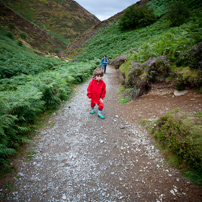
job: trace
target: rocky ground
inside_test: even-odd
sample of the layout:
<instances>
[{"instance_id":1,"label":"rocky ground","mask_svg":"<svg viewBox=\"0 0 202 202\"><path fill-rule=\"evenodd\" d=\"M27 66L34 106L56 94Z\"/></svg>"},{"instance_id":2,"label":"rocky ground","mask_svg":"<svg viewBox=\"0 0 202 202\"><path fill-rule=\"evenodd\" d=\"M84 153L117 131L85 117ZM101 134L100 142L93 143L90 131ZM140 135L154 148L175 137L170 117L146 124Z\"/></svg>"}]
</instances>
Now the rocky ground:
<instances>
[{"instance_id":1,"label":"rocky ground","mask_svg":"<svg viewBox=\"0 0 202 202\"><path fill-rule=\"evenodd\" d=\"M104 77L107 87L107 93L104 102L105 106L103 113L106 118L102 121L97 115L97 108L94 115L90 114L90 104L86 96L86 91L89 81L78 88L76 93L69 103L59 110L56 115L49 120L49 126L40 131L40 134L34 138L34 142L27 147L28 151L36 151L32 161L26 161L22 158L15 160L17 172L13 179L14 183L14 187L8 195L5 201L62 201L142 201L152 202L171 201L196 202L202 201L202 188L185 179L180 172L167 164L158 148L153 144L153 140L141 129L138 123L140 119L153 119L165 112L174 108L179 107L187 111L198 111L202 109L202 96L193 91L189 91L186 95L177 97L173 95L173 89L157 87L148 94L124 104L118 104L119 97L117 94L119 87L116 70L108 66L107 73ZM4 190L1 188L0 199L4 194Z\"/></svg>"}]
</instances>

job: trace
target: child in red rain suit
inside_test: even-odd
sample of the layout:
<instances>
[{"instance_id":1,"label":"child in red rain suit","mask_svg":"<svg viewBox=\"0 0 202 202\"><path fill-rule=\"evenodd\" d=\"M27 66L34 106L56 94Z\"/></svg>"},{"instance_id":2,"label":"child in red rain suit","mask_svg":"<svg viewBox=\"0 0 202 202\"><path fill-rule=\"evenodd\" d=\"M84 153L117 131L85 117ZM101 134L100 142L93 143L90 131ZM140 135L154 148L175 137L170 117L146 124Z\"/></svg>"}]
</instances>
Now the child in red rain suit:
<instances>
[{"instance_id":1,"label":"child in red rain suit","mask_svg":"<svg viewBox=\"0 0 202 202\"><path fill-rule=\"evenodd\" d=\"M106 85L104 81L102 80L104 73L102 69L100 68L96 68L93 73L93 78L89 84L88 88L87 89L87 95L89 98L90 103L91 101L91 108L92 108L90 113L93 114L95 113L94 110L95 105L97 104L98 106L98 117L100 117L102 119L106 118L102 115L102 111L104 106L103 101L104 96L105 98L106 90Z\"/></svg>"}]
</instances>

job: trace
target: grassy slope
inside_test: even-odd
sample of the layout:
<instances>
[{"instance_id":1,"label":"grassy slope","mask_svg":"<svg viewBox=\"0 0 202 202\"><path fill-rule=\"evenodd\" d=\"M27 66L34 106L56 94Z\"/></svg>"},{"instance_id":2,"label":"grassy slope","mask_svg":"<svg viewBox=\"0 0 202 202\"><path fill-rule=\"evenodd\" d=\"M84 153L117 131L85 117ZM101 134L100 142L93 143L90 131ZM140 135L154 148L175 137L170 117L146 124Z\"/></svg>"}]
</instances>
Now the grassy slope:
<instances>
[{"instance_id":1,"label":"grassy slope","mask_svg":"<svg viewBox=\"0 0 202 202\"><path fill-rule=\"evenodd\" d=\"M49 52L55 53L58 49L58 52L66 48L68 41L66 41L59 39L48 33L35 24L30 22L20 15L19 15L10 9L5 6L1 4L0 5L0 25L1 25L9 30L12 35L17 39L23 42L24 44L25 45L29 47L38 53L46 54Z\"/></svg>"},{"instance_id":2,"label":"grassy slope","mask_svg":"<svg viewBox=\"0 0 202 202\"><path fill-rule=\"evenodd\" d=\"M16 41L8 37L8 31L4 28L0 27L0 64L1 62L0 71L0 170L8 167L6 160L6 157L15 153L17 148L19 148L22 143L29 141L27 137L30 133L30 129L37 118L41 113L48 109L52 109L57 108L63 100L67 100L71 92L72 85L77 84L82 82L90 76L95 68L98 61L93 61L86 63L68 63L55 59L45 58L35 54L23 46L19 46Z\"/></svg>"},{"instance_id":3,"label":"grassy slope","mask_svg":"<svg viewBox=\"0 0 202 202\"><path fill-rule=\"evenodd\" d=\"M83 51L79 54L78 58L82 60L83 59L90 59L96 57L102 57L103 54L107 54L109 58L115 58L122 54L128 52L132 49L139 49L140 53L137 60L147 60L151 56L157 56L162 54L163 50L170 49L172 53L169 53L171 58L174 52L187 48L191 46L202 39L201 36L201 21L202 17L201 13L198 13L197 16L190 18L190 21L184 24L179 27L175 27L171 28L168 21L161 19L155 23L149 26L126 32L120 31L118 27L118 22L114 22L113 24L98 31L95 36L88 41L83 48ZM136 56L136 53L132 54ZM148 50L145 52L146 48Z\"/></svg>"},{"instance_id":4,"label":"grassy slope","mask_svg":"<svg viewBox=\"0 0 202 202\"><path fill-rule=\"evenodd\" d=\"M22 15L29 20L37 24L44 29L51 32L61 36L66 39L71 40L82 33L87 29L98 23L100 21L96 17L88 12L73 0L34 0L30 1L20 0L12 1L14 0L0 0L6 5Z\"/></svg>"}]
</instances>

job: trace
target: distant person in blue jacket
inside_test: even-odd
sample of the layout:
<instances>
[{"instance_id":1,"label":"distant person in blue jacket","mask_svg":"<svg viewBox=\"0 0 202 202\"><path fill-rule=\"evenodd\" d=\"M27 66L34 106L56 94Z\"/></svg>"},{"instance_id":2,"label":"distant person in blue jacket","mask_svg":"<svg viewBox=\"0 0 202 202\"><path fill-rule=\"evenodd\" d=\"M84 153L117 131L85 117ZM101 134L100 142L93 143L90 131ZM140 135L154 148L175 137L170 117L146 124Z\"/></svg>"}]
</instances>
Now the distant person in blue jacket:
<instances>
[{"instance_id":1,"label":"distant person in blue jacket","mask_svg":"<svg viewBox=\"0 0 202 202\"><path fill-rule=\"evenodd\" d=\"M100 63L101 66L102 64L102 68L104 71L104 73L106 73L106 69L108 62L107 56L105 54Z\"/></svg>"}]
</instances>

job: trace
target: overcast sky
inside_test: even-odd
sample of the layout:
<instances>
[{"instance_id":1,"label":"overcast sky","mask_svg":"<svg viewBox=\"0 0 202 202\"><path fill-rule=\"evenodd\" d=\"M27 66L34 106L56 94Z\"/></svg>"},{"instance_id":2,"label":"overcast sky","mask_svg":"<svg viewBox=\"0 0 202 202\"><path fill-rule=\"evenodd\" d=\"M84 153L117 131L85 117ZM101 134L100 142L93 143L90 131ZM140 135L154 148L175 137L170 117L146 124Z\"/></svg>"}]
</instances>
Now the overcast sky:
<instances>
[{"instance_id":1,"label":"overcast sky","mask_svg":"<svg viewBox=\"0 0 202 202\"><path fill-rule=\"evenodd\" d=\"M117 13L122 11L129 6L139 1L140 0L74 0L77 2L88 11L93 14L99 19L102 21L109 18Z\"/></svg>"}]
</instances>

